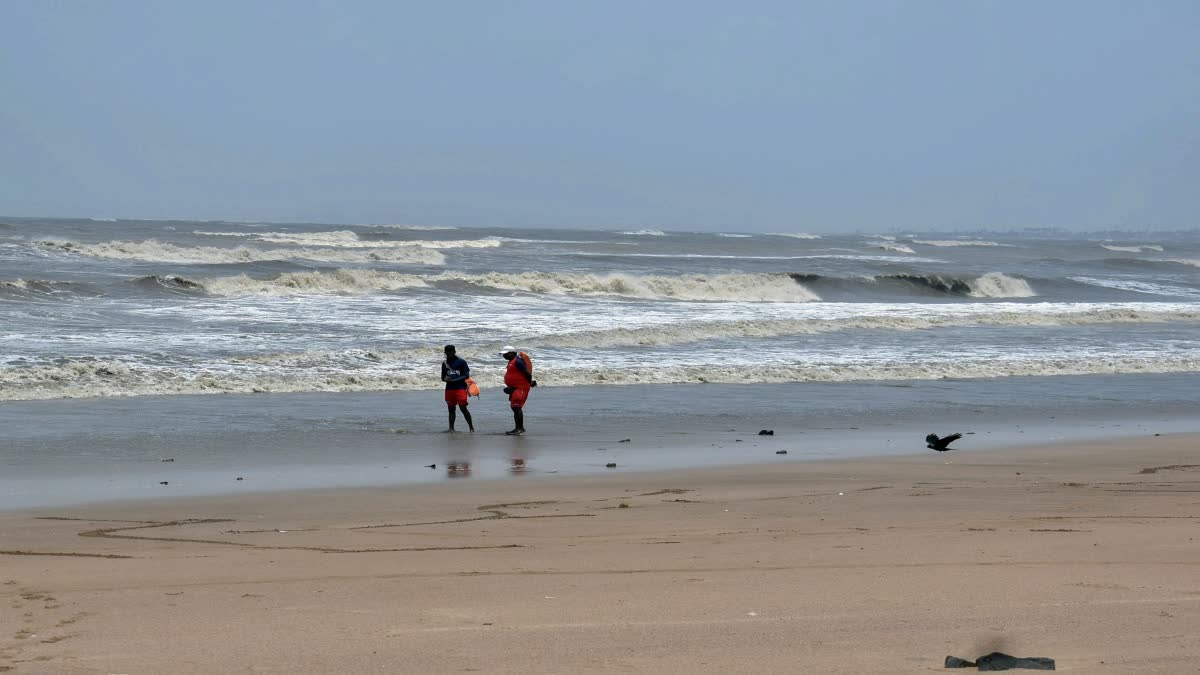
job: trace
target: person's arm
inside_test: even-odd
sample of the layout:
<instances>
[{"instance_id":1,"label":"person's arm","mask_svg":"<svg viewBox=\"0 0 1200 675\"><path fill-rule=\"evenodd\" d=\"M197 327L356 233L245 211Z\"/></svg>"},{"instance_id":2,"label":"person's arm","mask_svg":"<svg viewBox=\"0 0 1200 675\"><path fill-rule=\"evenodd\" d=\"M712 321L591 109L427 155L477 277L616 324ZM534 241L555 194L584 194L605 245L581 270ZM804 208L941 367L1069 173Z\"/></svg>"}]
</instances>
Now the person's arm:
<instances>
[{"instance_id":1,"label":"person's arm","mask_svg":"<svg viewBox=\"0 0 1200 675\"><path fill-rule=\"evenodd\" d=\"M448 371L448 365L445 360L441 365L441 379L444 383L449 381L447 377Z\"/></svg>"},{"instance_id":2,"label":"person's arm","mask_svg":"<svg viewBox=\"0 0 1200 675\"><path fill-rule=\"evenodd\" d=\"M457 382L465 380L469 377L469 367L465 361L466 360L461 360L462 365L460 369L460 374L459 376L446 379L447 382Z\"/></svg>"}]
</instances>

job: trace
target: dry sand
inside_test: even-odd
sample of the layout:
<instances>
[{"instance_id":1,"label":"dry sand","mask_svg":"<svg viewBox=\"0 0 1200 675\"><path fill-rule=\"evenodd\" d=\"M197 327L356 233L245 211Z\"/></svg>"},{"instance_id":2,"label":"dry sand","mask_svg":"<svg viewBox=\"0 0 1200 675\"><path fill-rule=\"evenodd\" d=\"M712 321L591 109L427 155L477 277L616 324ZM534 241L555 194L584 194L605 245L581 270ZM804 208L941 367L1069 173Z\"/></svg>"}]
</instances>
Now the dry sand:
<instances>
[{"instance_id":1,"label":"dry sand","mask_svg":"<svg viewBox=\"0 0 1200 675\"><path fill-rule=\"evenodd\" d=\"M116 504L0 515L0 671L62 673L359 672L938 672L946 654L973 658L993 649L1057 659L1059 669L1086 672L1195 672L1200 655L1200 435L1175 435L1097 444L833 462L802 462L668 473L454 482L447 485Z\"/></svg>"}]
</instances>

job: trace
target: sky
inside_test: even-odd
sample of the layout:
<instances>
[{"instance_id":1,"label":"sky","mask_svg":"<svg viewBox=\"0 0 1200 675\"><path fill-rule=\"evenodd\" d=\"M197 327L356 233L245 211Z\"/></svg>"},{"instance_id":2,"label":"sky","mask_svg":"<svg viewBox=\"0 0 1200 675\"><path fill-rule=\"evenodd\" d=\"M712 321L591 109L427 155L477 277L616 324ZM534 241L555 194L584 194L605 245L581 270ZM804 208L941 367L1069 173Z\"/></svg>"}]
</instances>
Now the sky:
<instances>
[{"instance_id":1,"label":"sky","mask_svg":"<svg viewBox=\"0 0 1200 675\"><path fill-rule=\"evenodd\" d=\"M799 231L1061 227L1079 229L1200 227L1200 2L1183 1L867 1L847 2L659 0L505 2L291 1L126 1L0 0L0 215L267 221Z\"/></svg>"}]
</instances>

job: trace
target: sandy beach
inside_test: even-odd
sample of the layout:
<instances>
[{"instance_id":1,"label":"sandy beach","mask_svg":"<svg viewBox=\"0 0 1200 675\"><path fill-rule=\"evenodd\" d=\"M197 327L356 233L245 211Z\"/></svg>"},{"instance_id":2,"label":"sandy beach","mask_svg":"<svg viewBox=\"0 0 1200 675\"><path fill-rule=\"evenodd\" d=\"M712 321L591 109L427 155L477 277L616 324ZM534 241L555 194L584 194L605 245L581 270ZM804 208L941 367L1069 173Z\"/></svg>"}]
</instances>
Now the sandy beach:
<instances>
[{"instance_id":1,"label":"sandy beach","mask_svg":"<svg viewBox=\"0 0 1200 675\"><path fill-rule=\"evenodd\" d=\"M1191 672L1200 656L1200 486L1199 434L1149 435L1112 442L674 471L294 492L120 503L0 514L0 670L35 673L344 672L919 672L941 670L945 655L975 658L996 648L1020 656L1052 656L1061 670L1081 672Z\"/></svg>"}]
</instances>

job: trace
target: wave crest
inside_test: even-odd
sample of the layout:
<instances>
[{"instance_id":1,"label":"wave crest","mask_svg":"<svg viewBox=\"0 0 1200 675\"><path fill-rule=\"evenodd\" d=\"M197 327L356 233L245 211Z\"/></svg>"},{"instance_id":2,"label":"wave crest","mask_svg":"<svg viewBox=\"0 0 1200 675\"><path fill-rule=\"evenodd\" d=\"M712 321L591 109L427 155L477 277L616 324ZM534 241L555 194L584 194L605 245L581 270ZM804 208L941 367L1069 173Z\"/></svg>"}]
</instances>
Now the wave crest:
<instances>
[{"instance_id":1,"label":"wave crest","mask_svg":"<svg viewBox=\"0 0 1200 675\"><path fill-rule=\"evenodd\" d=\"M438 251L418 246L409 246L380 250L347 250L314 248L262 249L246 246L228 248L203 246L185 247L150 239L140 242L113 241L93 244L48 240L38 241L38 245L57 252L79 254L102 258L185 264L230 264L301 259L323 262L367 263L374 262L431 265L445 264L445 256Z\"/></svg>"},{"instance_id":2,"label":"wave crest","mask_svg":"<svg viewBox=\"0 0 1200 675\"><path fill-rule=\"evenodd\" d=\"M483 275L452 277L472 284L500 289L559 295L611 295L635 298L702 301L750 301L801 302L818 301L819 297L785 274L738 274L716 275L650 276L622 274L597 275L544 272L530 272L515 274L497 272Z\"/></svg>"},{"instance_id":3,"label":"wave crest","mask_svg":"<svg viewBox=\"0 0 1200 675\"><path fill-rule=\"evenodd\" d=\"M437 249L466 248L494 248L502 245L501 238L492 238L468 240L408 240L362 239L358 233L347 230L316 232L268 232L256 233L194 231L194 235L248 237L258 241L291 245L345 248L392 248L415 247Z\"/></svg>"},{"instance_id":4,"label":"wave crest","mask_svg":"<svg viewBox=\"0 0 1200 675\"><path fill-rule=\"evenodd\" d=\"M1101 244L1100 247L1110 251L1119 252L1128 252L1137 253L1153 251L1154 252L1161 252L1165 249L1160 245L1134 245L1126 246Z\"/></svg>"},{"instance_id":5,"label":"wave crest","mask_svg":"<svg viewBox=\"0 0 1200 675\"><path fill-rule=\"evenodd\" d=\"M992 272L973 279L966 279L930 274L900 274L875 277L877 281L890 281L903 282L921 288L940 293L981 298L1018 298L1033 297L1037 295L1027 281L996 272Z\"/></svg>"},{"instance_id":6,"label":"wave crest","mask_svg":"<svg viewBox=\"0 0 1200 675\"><path fill-rule=\"evenodd\" d=\"M1009 244L1004 244L992 241L980 240L927 240L913 239L912 243L938 247L1003 247L1012 246Z\"/></svg>"},{"instance_id":7,"label":"wave crest","mask_svg":"<svg viewBox=\"0 0 1200 675\"><path fill-rule=\"evenodd\" d=\"M428 287L425 278L415 275L392 272L384 272L367 269L341 269L331 272L301 272L285 273L269 279L257 279L242 275L205 280L198 284L211 294L225 296L254 295L265 295L280 296L310 294L364 294L374 292Z\"/></svg>"},{"instance_id":8,"label":"wave crest","mask_svg":"<svg viewBox=\"0 0 1200 675\"><path fill-rule=\"evenodd\" d=\"M525 340L540 348L560 348L668 346L731 338L767 338L819 334L851 330L882 330L909 331L956 327L992 326L1001 327L1055 327L1103 324L1183 322L1200 321L1200 309L1183 306L1187 309L1167 310L1150 310L1115 307L1046 311L995 311L973 314L947 314L924 317L898 315L889 313L838 319L797 319L718 321L586 331Z\"/></svg>"}]
</instances>

